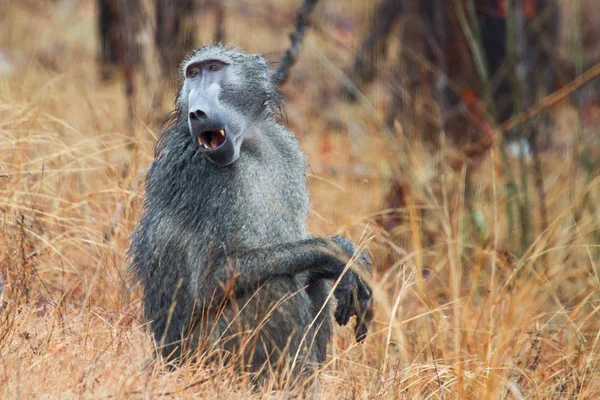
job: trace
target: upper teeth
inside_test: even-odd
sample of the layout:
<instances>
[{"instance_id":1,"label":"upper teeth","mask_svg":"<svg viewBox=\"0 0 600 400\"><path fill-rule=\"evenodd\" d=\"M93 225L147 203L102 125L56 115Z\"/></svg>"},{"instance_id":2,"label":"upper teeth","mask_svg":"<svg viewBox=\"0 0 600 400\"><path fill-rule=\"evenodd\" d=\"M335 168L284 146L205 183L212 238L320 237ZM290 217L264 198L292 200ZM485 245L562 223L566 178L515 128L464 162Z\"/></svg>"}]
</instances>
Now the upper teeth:
<instances>
[{"instance_id":1,"label":"upper teeth","mask_svg":"<svg viewBox=\"0 0 600 400\"><path fill-rule=\"evenodd\" d=\"M203 140L201 135L200 134L197 138L197 142L202 146L207 149L213 149L217 147L217 142L218 144L216 137L213 136L211 141L209 142L211 143L205 143ZM221 129L217 130L213 132L220 134L224 139L225 135L225 131Z\"/></svg>"}]
</instances>

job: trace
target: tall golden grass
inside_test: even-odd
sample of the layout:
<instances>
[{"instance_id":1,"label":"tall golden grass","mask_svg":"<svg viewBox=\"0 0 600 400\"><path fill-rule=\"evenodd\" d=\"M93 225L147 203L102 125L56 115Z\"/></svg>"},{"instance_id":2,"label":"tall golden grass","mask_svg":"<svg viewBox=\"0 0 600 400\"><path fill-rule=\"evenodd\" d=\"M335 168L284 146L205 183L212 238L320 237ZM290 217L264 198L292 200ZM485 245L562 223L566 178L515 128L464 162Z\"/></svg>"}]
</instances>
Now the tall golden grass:
<instances>
[{"instance_id":1,"label":"tall golden grass","mask_svg":"<svg viewBox=\"0 0 600 400\"><path fill-rule=\"evenodd\" d=\"M575 162L582 152L595 150L582 134L577 111L565 103L553 107L555 147L542 154L550 228L540 233L538 206L532 196L530 213L537 228L533 244L521 255L507 231L506 197L499 153L491 148L470 178L479 230L470 228L464 190L467 177L464 170L449 167L457 152L448 145L432 153L417 140L404 140L393 147L376 122L388 103L385 90L376 86L365 94L372 107L335 102L324 105L323 90L337 87L336 73L350 62L351 53L311 32L285 92L289 125L297 134L311 162L309 181L314 210L310 223L313 234L343 233L369 249L375 261L373 283L376 302L375 322L365 343L357 346L350 327L339 328L332 343L329 360L322 372L319 398L595 398L600 395L600 304L597 231L598 180ZM97 68L94 2L1 2L0 51L9 56L13 71L0 76L0 273L5 281L4 306L0 318L0 398L147 398L165 396L188 398L254 398L287 396L266 386L259 392L250 390L247 380L225 367L189 363L171 371L152 354L154 345L141 314L139 290L124 287L128 236L139 218L144 172L151 161L159 127L138 120L132 133L127 123L127 108L120 81L100 83ZM247 51L274 54L285 48L292 20L278 28L263 22L261 13L243 15L234 8L228 10L227 39ZM342 6L359 26L366 26L372 6L357 0L330 0L319 6L329 14ZM409 193L406 209L388 209L384 199L392 176L400 176ZM391 232L381 228L380 217L394 213L401 221ZM331 32L343 42L355 46L361 32ZM276 0L274 6L293 16L294 2ZM211 29L201 30L199 41L208 41ZM160 116L168 110L145 110ZM410 129L411 121L402 121L403 129Z\"/></svg>"}]
</instances>

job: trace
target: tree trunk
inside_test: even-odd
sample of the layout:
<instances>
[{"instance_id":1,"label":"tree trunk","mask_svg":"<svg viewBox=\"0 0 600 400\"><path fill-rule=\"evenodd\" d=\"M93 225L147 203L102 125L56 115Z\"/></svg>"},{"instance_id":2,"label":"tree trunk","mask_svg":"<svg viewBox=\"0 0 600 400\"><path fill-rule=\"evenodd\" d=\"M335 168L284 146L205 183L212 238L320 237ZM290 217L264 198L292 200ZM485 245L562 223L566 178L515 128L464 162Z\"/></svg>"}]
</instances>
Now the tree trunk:
<instances>
[{"instance_id":1,"label":"tree trunk","mask_svg":"<svg viewBox=\"0 0 600 400\"><path fill-rule=\"evenodd\" d=\"M100 76L102 80L108 79L122 62L123 56L125 50L123 41L121 17L119 10L119 0L97 0L98 22L99 48Z\"/></svg>"},{"instance_id":2,"label":"tree trunk","mask_svg":"<svg viewBox=\"0 0 600 400\"><path fill-rule=\"evenodd\" d=\"M185 56L194 48L196 27L195 14L196 8L194 0L156 0L156 42L165 76L169 77L173 85L177 82L178 70L179 65Z\"/></svg>"}]
</instances>

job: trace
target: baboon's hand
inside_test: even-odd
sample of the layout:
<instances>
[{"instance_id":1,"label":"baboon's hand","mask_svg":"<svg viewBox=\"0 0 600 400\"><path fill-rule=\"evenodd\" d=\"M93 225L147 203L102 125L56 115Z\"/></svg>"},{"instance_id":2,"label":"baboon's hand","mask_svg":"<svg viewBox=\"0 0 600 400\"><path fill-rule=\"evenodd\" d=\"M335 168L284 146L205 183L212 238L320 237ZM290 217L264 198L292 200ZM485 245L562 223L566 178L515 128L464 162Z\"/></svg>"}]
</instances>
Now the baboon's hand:
<instances>
[{"instance_id":1,"label":"baboon's hand","mask_svg":"<svg viewBox=\"0 0 600 400\"><path fill-rule=\"evenodd\" d=\"M357 315L357 320L355 330L356 341L360 342L365 339L373 314L373 306L372 295L370 289L354 271L350 270L344 274L334 292L334 294L338 302L335 314L336 321L341 325L346 325L352 315Z\"/></svg>"},{"instance_id":2,"label":"baboon's hand","mask_svg":"<svg viewBox=\"0 0 600 400\"><path fill-rule=\"evenodd\" d=\"M357 320L355 330L355 336L358 343L365 339L373 314L373 304L371 291L357 273L352 270L347 270L340 280L340 281L334 292L334 294L338 302L335 314L336 321L341 325L346 325L349 320L353 315L357 315ZM355 249L351 241L342 237L337 236L331 238L337 243L350 255L354 255ZM358 257L361 268L364 268L365 272L370 273L371 267L371 261L367 255L359 252Z\"/></svg>"}]
</instances>

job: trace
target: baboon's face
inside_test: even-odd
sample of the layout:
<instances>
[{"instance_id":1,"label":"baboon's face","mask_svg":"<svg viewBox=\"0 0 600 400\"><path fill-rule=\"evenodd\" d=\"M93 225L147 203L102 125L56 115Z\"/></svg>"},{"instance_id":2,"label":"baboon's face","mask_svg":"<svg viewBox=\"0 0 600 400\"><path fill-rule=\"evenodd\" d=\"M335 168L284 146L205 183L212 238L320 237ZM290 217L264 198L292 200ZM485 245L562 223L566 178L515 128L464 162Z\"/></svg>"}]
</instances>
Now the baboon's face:
<instances>
[{"instance_id":1,"label":"baboon's face","mask_svg":"<svg viewBox=\"0 0 600 400\"><path fill-rule=\"evenodd\" d=\"M196 51L182 68L184 82L179 98L180 106L186 112L190 132L198 146L199 151L203 153L212 161L221 165L228 165L237 160L240 155L240 149L245 136L251 131L272 112L270 101L277 94L268 66L262 57L243 54L219 47L208 47Z\"/></svg>"}]
</instances>

